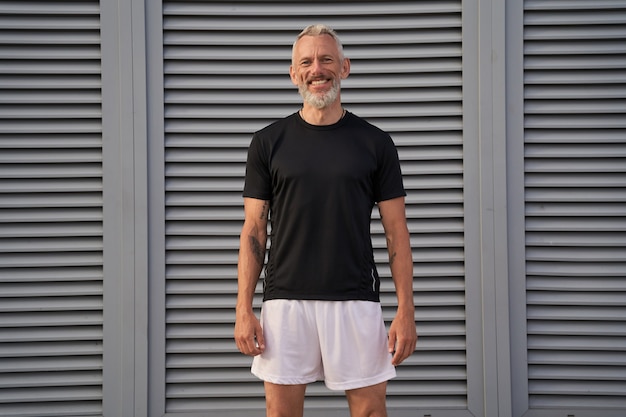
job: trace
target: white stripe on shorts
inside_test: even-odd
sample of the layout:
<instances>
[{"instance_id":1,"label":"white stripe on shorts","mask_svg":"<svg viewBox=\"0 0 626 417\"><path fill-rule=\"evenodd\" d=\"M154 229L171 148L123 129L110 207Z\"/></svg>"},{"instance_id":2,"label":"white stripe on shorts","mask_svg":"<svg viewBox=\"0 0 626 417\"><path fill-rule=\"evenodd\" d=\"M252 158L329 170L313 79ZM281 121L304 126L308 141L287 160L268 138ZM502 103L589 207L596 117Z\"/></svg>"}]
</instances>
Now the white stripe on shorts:
<instances>
[{"instance_id":1,"label":"white stripe on shorts","mask_svg":"<svg viewBox=\"0 0 626 417\"><path fill-rule=\"evenodd\" d=\"M251 372L264 381L277 384L306 384L323 379L328 388L334 390L348 390L374 385L388 380L396 376L395 368L391 363L392 355L388 352L386 332L379 303L367 301L342 301L286 300L268 300L263 303L261 317L266 349L264 353L254 358Z\"/></svg>"}]
</instances>

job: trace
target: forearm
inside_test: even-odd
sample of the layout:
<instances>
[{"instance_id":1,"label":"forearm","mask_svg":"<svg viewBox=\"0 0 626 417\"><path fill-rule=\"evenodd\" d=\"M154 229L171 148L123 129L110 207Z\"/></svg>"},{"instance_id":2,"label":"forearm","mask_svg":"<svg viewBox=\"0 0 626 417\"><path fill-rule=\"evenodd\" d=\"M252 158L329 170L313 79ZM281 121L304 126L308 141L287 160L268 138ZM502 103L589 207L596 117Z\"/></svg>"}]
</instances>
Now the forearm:
<instances>
[{"instance_id":1,"label":"forearm","mask_svg":"<svg viewBox=\"0 0 626 417\"><path fill-rule=\"evenodd\" d=\"M246 311L252 309L252 303L257 283L264 263L267 235L265 230L261 230L256 226L252 226L244 225L240 239L240 245L238 263L238 286L237 311Z\"/></svg>"},{"instance_id":2,"label":"forearm","mask_svg":"<svg viewBox=\"0 0 626 417\"><path fill-rule=\"evenodd\" d=\"M387 244L389 256L389 262L398 301L398 310L413 314L414 309L413 292L413 263L408 230L404 230L400 229L387 236Z\"/></svg>"}]
</instances>

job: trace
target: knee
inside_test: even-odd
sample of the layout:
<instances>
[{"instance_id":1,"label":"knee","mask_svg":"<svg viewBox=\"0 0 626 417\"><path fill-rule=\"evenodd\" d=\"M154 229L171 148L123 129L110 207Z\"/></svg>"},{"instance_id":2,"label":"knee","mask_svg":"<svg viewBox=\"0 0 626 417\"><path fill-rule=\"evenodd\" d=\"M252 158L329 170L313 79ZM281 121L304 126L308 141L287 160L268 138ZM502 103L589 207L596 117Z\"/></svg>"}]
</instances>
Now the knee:
<instances>
[{"instance_id":1,"label":"knee","mask_svg":"<svg viewBox=\"0 0 626 417\"><path fill-rule=\"evenodd\" d=\"M283 405L273 405L267 404L266 409L266 417L287 417L302 416L304 410L292 409Z\"/></svg>"},{"instance_id":2,"label":"knee","mask_svg":"<svg viewBox=\"0 0 626 417\"><path fill-rule=\"evenodd\" d=\"M352 414L351 413L351 417L387 417L387 415L386 410L382 409L365 409Z\"/></svg>"}]
</instances>

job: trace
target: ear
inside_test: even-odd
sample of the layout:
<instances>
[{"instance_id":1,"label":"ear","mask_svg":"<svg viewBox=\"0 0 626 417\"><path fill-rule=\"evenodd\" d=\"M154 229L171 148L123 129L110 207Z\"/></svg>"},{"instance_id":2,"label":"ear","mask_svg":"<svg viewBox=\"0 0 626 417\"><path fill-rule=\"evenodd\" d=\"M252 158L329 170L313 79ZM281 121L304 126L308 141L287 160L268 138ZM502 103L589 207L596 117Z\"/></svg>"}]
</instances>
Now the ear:
<instances>
[{"instance_id":1,"label":"ear","mask_svg":"<svg viewBox=\"0 0 626 417\"><path fill-rule=\"evenodd\" d=\"M290 77L292 82L294 85L298 85L296 74L293 65L290 65L289 70Z\"/></svg>"},{"instance_id":2,"label":"ear","mask_svg":"<svg viewBox=\"0 0 626 417\"><path fill-rule=\"evenodd\" d=\"M350 72L350 62L349 58L344 58L342 65L341 76L342 80L343 79L347 78Z\"/></svg>"}]
</instances>

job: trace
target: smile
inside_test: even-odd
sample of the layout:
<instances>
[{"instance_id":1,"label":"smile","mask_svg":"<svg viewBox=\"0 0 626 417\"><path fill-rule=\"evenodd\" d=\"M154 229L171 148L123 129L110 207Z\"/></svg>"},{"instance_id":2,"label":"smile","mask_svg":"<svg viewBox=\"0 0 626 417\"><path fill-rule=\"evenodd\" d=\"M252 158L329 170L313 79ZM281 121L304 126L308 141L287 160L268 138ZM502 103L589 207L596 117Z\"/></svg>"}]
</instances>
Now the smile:
<instances>
[{"instance_id":1,"label":"smile","mask_svg":"<svg viewBox=\"0 0 626 417\"><path fill-rule=\"evenodd\" d=\"M314 80L309 82L312 86L320 85L324 84L330 81L329 79L325 79L321 80Z\"/></svg>"}]
</instances>

